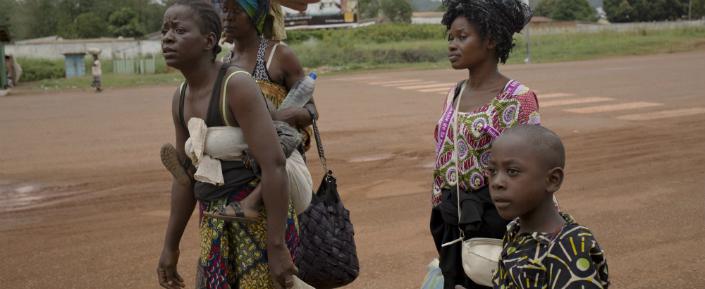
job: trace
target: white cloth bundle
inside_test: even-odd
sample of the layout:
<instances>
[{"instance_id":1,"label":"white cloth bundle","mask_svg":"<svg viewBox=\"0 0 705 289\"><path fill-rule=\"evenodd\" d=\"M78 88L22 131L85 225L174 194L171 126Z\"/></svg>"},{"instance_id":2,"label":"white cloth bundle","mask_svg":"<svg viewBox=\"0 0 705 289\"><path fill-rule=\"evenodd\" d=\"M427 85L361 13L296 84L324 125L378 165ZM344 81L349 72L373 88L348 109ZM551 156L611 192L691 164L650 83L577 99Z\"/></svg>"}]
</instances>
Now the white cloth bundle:
<instances>
[{"instance_id":1,"label":"white cloth bundle","mask_svg":"<svg viewBox=\"0 0 705 289\"><path fill-rule=\"evenodd\" d=\"M302 156L296 149L287 160L286 163L286 169L288 177L290 197L295 209L296 213L300 214L306 210L310 204L312 199L313 187L312 178L310 173Z\"/></svg>"}]
</instances>

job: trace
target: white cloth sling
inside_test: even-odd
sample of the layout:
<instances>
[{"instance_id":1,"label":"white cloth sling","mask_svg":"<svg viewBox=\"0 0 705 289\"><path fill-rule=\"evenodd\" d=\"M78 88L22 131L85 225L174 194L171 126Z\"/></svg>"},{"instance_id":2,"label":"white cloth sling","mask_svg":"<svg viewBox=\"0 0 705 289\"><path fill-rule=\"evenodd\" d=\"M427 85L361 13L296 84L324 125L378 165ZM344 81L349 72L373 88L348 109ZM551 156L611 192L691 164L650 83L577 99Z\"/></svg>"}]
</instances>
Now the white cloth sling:
<instances>
[{"instance_id":1,"label":"white cloth sling","mask_svg":"<svg viewBox=\"0 0 705 289\"><path fill-rule=\"evenodd\" d=\"M226 126L212 127L207 127L205 121L199 118L190 118L187 126L190 137L185 144L185 152L197 169L193 179L218 186L224 185L221 160L228 161L241 160L243 153L248 147L241 129L232 125L227 118L223 118ZM290 197L297 215L301 213L310 205L313 193L313 184L311 175L301 154L296 149L286 161L286 167ZM224 86L221 109L224 116L227 115L227 86ZM230 78L241 71L236 71L227 76L224 83L228 83ZM276 49L276 44L269 61Z\"/></svg>"},{"instance_id":2,"label":"white cloth sling","mask_svg":"<svg viewBox=\"0 0 705 289\"><path fill-rule=\"evenodd\" d=\"M186 155L191 159L197 170L193 178L198 181L215 185L220 186L224 184L224 180L222 170L221 160L227 161L240 160L244 150L248 147L246 143L241 129L237 127L224 126L218 127L207 127L205 121L199 118L191 118L187 125L190 137L186 140L185 147Z\"/></svg>"}]
</instances>

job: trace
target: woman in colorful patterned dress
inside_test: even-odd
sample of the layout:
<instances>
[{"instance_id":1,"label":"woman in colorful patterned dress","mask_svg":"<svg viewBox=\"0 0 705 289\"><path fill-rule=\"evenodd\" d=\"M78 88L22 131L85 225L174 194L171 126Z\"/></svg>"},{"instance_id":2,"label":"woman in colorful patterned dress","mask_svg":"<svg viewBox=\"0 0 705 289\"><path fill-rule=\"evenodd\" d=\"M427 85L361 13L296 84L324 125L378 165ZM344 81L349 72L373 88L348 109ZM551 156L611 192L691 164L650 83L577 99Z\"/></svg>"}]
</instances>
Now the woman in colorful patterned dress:
<instances>
[{"instance_id":1,"label":"woman in colorful patterned dress","mask_svg":"<svg viewBox=\"0 0 705 289\"><path fill-rule=\"evenodd\" d=\"M458 285L467 288L486 288L472 282L465 274L462 266L460 237L467 239L477 237L502 238L506 229L507 221L502 219L491 201L483 169L490 157L488 150L493 140L506 128L528 123L539 124L538 101L535 93L522 84L498 72L498 63L505 63L513 46L513 34L522 30L531 17L529 8L519 0L445 0L444 4L447 9L441 22L448 28L448 57L453 69L468 69L469 78L460 82L448 95L441 117L435 129L436 159L434 173L430 227L439 256L440 267L444 277L444 288L454 288ZM457 205L458 196L461 204L462 219L458 220ZM453 122L457 122L457 136L453 132ZM461 192L455 192L457 181ZM455 151L457 152L458 166L456 162ZM455 145L457 137L457 151Z\"/></svg>"},{"instance_id":2,"label":"woman in colorful patterned dress","mask_svg":"<svg viewBox=\"0 0 705 289\"><path fill-rule=\"evenodd\" d=\"M201 162L209 161L219 166L216 172L224 183L216 185L199 180L185 185L175 179L172 185L171 210L164 243L157 270L160 286L167 288L183 288L184 281L177 272L180 239L197 203L199 208L200 252L197 275L196 288L231 288L252 289L281 287L291 288L296 270L291 257L298 243L295 216L288 197L284 157L274 128L259 88L248 73L232 68L216 60L222 28L219 16L210 3L202 0L178 0L165 12L162 29L162 48L167 64L181 71L186 80L173 96L172 114L176 133L176 150L180 159L193 159L192 155L196 150ZM203 216L203 211L213 211L231 202L243 199L258 185L258 178L239 161L206 157L210 150L210 132L216 132L240 139L239 147L247 147L260 166L263 198L262 218L255 222L228 222ZM195 162L200 170L207 167ZM209 138L209 143L204 143L204 138ZM227 121L233 126L224 126Z\"/></svg>"}]
</instances>

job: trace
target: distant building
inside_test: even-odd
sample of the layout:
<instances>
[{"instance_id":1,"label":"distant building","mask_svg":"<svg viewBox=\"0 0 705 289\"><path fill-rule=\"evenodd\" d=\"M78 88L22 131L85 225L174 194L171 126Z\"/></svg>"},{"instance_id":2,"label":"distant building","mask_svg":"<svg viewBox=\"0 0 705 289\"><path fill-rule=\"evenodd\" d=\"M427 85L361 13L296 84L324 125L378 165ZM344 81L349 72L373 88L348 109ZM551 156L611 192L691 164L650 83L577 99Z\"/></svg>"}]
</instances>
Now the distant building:
<instances>
[{"instance_id":1,"label":"distant building","mask_svg":"<svg viewBox=\"0 0 705 289\"><path fill-rule=\"evenodd\" d=\"M30 58L57 59L64 59L64 53L86 52L91 46L102 50L101 59L126 58L133 58L145 56L157 55L161 54L161 41L159 36L157 39L150 39L138 40L131 38L108 38L86 39L65 39L55 36L46 37L16 41L12 44L5 47L7 53L13 54L15 57Z\"/></svg>"}]
</instances>

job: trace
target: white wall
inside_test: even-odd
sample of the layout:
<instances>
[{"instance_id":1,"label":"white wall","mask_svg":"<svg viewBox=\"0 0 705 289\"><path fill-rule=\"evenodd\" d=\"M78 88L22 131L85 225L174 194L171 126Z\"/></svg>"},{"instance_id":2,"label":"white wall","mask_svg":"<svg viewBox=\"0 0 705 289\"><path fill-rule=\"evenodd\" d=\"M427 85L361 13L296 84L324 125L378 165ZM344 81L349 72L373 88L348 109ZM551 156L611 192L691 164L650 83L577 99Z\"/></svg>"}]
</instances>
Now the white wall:
<instances>
[{"instance_id":1,"label":"white wall","mask_svg":"<svg viewBox=\"0 0 705 289\"><path fill-rule=\"evenodd\" d=\"M63 53L86 52L88 48L97 48L101 49L100 57L103 59L111 59L114 57L121 58L123 57L132 58L140 55L161 53L161 42L158 40L122 40L118 39L104 40L96 39L98 40L60 40L43 42L12 44L5 47L7 53L20 58L64 59Z\"/></svg>"}]
</instances>

